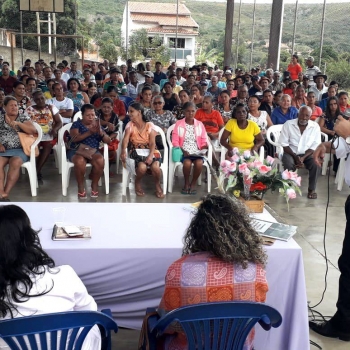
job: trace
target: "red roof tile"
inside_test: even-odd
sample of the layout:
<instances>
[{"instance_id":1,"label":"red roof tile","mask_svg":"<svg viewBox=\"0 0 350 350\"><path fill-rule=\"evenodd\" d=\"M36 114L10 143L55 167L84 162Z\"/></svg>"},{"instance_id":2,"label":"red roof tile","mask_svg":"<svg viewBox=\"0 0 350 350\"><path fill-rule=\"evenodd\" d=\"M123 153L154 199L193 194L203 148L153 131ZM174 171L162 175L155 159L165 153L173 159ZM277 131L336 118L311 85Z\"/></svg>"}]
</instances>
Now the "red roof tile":
<instances>
[{"instance_id":1,"label":"red roof tile","mask_svg":"<svg viewBox=\"0 0 350 350\"><path fill-rule=\"evenodd\" d=\"M176 15L165 15L143 14L137 14L131 13L131 20L134 21L141 22L156 23L161 26L176 26ZM189 16L179 16L178 19L178 26L183 27L187 27L198 28L198 24Z\"/></svg>"},{"instance_id":2,"label":"red roof tile","mask_svg":"<svg viewBox=\"0 0 350 350\"><path fill-rule=\"evenodd\" d=\"M128 4L130 13L131 12L145 13L158 14L176 14L176 7L177 7L176 3L164 3L142 2L129 2ZM179 4L179 14L186 15L190 15L191 13L187 7L183 4Z\"/></svg>"}]
</instances>

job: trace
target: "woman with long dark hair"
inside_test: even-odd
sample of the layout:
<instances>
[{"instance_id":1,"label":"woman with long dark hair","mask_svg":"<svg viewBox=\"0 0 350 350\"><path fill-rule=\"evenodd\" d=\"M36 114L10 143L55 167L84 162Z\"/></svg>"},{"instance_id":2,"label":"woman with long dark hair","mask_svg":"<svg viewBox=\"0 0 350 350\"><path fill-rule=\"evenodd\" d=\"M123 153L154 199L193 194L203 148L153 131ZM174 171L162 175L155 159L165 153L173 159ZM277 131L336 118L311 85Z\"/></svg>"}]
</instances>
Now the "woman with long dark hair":
<instances>
[{"instance_id":1,"label":"woman with long dark hair","mask_svg":"<svg viewBox=\"0 0 350 350\"><path fill-rule=\"evenodd\" d=\"M53 259L45 252L41 246L38 234L31 226L30 220L23 209L14 205L0 206L0 319L6 319L51 313L83 310L96 311L97 305L93 298L89 295L83 283L72 268L67 265L56 267ZM94 327L85 339L83 347L84 350L99 350L101 341L98 328ZM0 348L7 347L4 341L0 338Z\"/></svg>"}]
</instances>

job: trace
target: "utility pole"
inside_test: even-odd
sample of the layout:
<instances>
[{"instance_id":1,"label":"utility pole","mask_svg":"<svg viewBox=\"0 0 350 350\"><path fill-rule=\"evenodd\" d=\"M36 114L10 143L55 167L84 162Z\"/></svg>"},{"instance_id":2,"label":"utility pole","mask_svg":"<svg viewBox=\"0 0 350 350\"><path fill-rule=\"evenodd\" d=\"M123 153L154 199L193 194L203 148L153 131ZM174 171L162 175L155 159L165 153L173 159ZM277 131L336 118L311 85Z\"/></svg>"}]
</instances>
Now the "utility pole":
<instances>
[{"instance_id":1,"label":"utility pole","mask_svg":"<svg viewBox=\"0 0 350 350\"><path fill-rule=\"evenodd\" d=\"M225 37L224 52L224 66L230 66L232 62L232 50L233 28L234 6L234 0L227 0L226 15Z\"/></svg>"}]
</instances>

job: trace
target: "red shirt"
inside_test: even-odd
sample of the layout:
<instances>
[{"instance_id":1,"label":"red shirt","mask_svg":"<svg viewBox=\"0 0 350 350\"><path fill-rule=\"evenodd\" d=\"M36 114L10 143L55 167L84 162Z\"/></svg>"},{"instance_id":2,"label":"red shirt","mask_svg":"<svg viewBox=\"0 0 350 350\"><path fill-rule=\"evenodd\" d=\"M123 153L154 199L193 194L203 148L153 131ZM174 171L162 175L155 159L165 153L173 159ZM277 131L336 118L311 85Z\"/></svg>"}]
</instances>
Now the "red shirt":
<instances>
[{"instance_id":1,"label":"red shirt","mask_svg":"<svg viewBox=\"0 0 350 350\"><path fill-rule=\"evenodd\" d=\"M203 123L205 127L207 133L218 133L220 129L219 126L224 126L224 122L220 113L221 112L215 111L217 110L212 110L211 113L207 113L201 108L196 111L195 118Z\"/></svg>"},{"instance_id":2,"label":"red shirt","mask_svg":"<svg viewBox=\"0 0 350 350\"><path fill-rule=\"evenodd\" d=\"M113 111L119 116L124 116L126 115L126 111L125 107L124 102L118 99L116 99L114 100ZM94 102L94 106L97 108L99 108L101 106L103 98L99 98Z\"/></svg>"},{"instance_id":3,"label":"red shirt","mask_svg":"<svg viewBox=\"0 0 350 350\"><path fill-rule=\"evenodd\" d=\"M290 72L291 79L294 80L298 80L298 73L302 72L302 68L298 62L296 65L289 64L287 70L288 71Z\"/></svg>"},{"instance_id":4,"label":"red shirt","mask_svg":"<svg viewBox=\"0 0 350 350\"><path fill-rule=\"evenodd\" d=\"M5 93L5 95L8 95L12 93L13 91L13 86L17 79L11 76L10 76L6 79L3 78L3 76L0 76L0 87L4 89Z\"/></svg>"}]
</instances>

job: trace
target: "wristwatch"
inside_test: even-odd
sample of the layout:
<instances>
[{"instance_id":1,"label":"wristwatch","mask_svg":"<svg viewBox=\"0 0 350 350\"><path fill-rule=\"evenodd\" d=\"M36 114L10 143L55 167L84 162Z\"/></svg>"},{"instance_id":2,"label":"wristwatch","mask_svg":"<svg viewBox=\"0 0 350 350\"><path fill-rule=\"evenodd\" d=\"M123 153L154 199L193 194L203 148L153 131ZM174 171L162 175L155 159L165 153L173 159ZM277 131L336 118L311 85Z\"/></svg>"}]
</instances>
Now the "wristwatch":
<instances>
[{"instance_id":1,"label":"wristwatch","mask_svg":"<svg viewBox=\"0 0 350 350\"><path fill-rule=\"evenodd\" d=\"M350 145L350 136L349 136L345 138L346 143L349 145Z\"/></svg>"}]
</instances>

